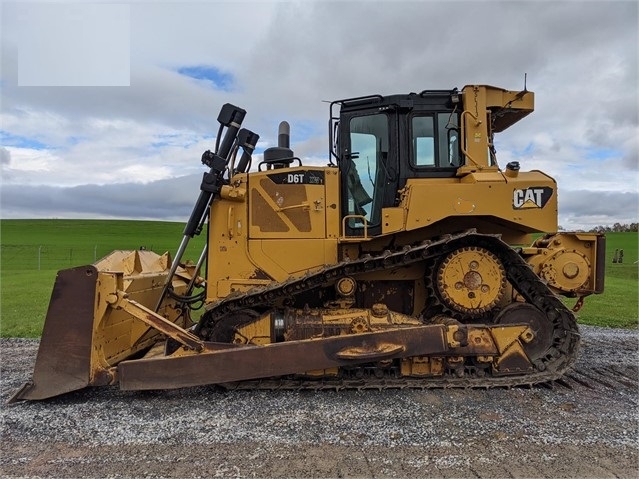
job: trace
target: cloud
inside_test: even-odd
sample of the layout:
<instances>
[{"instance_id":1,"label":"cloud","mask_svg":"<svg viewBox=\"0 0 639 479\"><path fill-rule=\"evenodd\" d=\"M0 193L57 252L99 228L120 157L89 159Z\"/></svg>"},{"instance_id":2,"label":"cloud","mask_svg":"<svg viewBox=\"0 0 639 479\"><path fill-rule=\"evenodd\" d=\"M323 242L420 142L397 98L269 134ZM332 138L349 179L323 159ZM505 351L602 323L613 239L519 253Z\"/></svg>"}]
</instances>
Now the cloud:
<instances>
[{"instance_id":1,"label":"cloud","mask_svg":"<svg viewBox=\"0 0 639 479\"><path fill-rule=\"evenodd\" d=\"M100 185L90 184L71 187L65 187L34 185L4 185L0 193L0 202L4 209L13 213L6 217L27 218L67 217L76 218L118 218L163 219L178 221L187 221L194 203L199 193L201 174L181 177L149 182L145 184L129 182L125 183Z\"/></svg>"},{"instance_id":2,"label":"cloud","mask_svg":"<svg viewBox=\"0 0 639 479\"><path fill-rule=\"evenodd\" d=\"M9 165L11 162L11 153L8 149L4 147L0 147L0 165L4 166L5 165Z\"/></svg>"},{"instance_id":3,"label":"cloud","mask_svg":"<svg viewBox=\"0 0 639 479\"><path fill-rule=\"evenodd\" d=\"M577 190L560 192L558 197L560 214L562 219L561 225L567 229L589 229L599 226L611 225L617 222L624 224L636 223L639 209L639 193L635 192Z\"/></svg>"}]
</instances>

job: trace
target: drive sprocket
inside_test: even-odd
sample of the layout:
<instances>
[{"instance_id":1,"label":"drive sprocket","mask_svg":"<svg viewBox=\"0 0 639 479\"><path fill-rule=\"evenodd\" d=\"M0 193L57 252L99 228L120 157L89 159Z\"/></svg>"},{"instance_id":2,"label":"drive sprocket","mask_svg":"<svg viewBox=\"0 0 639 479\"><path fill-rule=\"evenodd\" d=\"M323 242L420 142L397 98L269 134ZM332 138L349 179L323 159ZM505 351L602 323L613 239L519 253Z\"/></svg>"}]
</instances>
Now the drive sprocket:
<instances>
[{"instance_id":1,"label":"drive sprocket","mask_svg":"<svg viewBox=\"0 0 639 479\"><path fill-rule=\"evenodd\" d=\"M437 268L436 285L437 290L444 304L453 310L475 317L479 316L495 307L503 296L506 284L506 276L504 268L499 260L493 253L482 247L468 246L456 250L448 254Z\"/></svg>"}]
</instances>

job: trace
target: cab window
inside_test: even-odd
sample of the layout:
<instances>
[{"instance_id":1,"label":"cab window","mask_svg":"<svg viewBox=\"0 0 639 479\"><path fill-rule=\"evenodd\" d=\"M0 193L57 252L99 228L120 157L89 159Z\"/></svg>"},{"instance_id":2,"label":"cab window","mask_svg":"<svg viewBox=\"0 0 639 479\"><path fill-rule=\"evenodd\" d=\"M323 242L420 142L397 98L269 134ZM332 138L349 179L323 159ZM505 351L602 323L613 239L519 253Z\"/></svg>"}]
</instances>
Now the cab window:
<instances>
[{"instance_id":1,"label":"cab window","mask_svg":"<svg viewBox=\"0 0 639 479\"><path fill-rule=\"evenodd\" d=\"M440 166L445 167L456 167L460 166L460 148L459 137L458 114L454 113L438 113L437 117L438 121L439 143L439 150Z\"/></svg>"},{"instance_id":2,"label":"cab window","mask_svg":"<svg viewBox=\"0 0 639 479\"><path fill-rule=\"evenodd\" d=\"M411 120L411 131L412 149L411 164L418 168L445 168L458 167L460 163L459 142L459 132L457 124L457 114L445 113L437 113L436 115L420 116L413 116Z\"/></svg>"},{"instance_id":3,"label":"cab window","mask_svg":"<svg viewBox=\"0 0 639 479\"><path fill-rule=\"evenodd\" d=\"M388 117L384 114L374 114L351 118L349 126L350 130L350 153L347 157L343 169L347 177L347 214L363 216L370 227L379 224L383 200L389 147L389 136ZM352 228L363 228L365 222L360 218L349 218L348 225Z\"/></svg>"},{"instance_id":4,"label":"cab window","mask_svg":"<svg viewBox=\"0 0 639 479\"><path fill-rule=\"evenodd\" d=\"M427 166L436 166L435 155L435 144L434 121L432 116L418 116L412 118L412 133L413 155L413 164L418 167Z\"/></svg>"}]
</instances>

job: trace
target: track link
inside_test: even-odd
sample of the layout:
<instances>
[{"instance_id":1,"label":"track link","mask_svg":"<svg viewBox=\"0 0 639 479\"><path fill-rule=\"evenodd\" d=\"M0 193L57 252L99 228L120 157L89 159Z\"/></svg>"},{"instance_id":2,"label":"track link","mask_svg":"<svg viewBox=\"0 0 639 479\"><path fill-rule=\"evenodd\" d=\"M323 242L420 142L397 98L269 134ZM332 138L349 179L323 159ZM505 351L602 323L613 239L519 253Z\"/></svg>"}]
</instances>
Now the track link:
<instances>
[{"instance_id":1,"label":"track link","mask_svg":"<svg viewBox=\"0 0 639 479\"><path fill-rule=\"evenodd\" d=\"M494 377L466 366L462 377L448 373L441 377L417 378L400 377L386 370L383 375L371 374L362 379L345 377L316 379L298 378L272 378L235 383L226 387L241 389L371 389L410 388L425 389L429 388L474 387L483 388L528 385L559 379L576 360L580 339L575 316L549 289L516 251L497 236L476 233L473 229L462 233L445 236L433 241L426 241L415 246L406 246L399 250L363 256L355 260L345 261L308 274L302 277L233 295L209 306L194 331L204 339L217 321L243 310L272 308L299 293L330 284L340 277L398 268L421 262L432 262L459 248L474 246L482 247L493 253L503 264L508 280L524 299L544 313L552 330L552 343L544 355L534 361L535 372L523 375Z\"/></svg>"}]
</instances>

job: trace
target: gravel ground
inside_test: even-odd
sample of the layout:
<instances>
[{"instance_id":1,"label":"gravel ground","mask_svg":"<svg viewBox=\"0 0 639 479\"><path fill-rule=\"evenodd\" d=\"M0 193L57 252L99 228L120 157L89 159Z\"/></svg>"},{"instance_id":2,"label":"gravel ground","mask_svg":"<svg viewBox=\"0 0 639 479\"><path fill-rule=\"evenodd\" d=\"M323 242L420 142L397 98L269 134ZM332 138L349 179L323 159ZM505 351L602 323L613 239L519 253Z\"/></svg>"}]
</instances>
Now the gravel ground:
<instances>
[{"instance_id":1,"label":"gravel ground","mask_svg":"<svg viewBox=\"0 0 639 479\"><path fill-rule=\"evenodd\" d=\"M0 342L2 371L0 386L1 416L0 473L1 477L110 478L147 477L511 477L639 477L639 375L638 370L639 332L583 327L582 353L576 367L560 382L528 388L477 390L409 390L317 392L272 391L221 391L213 386L161 392L123 392L114 387L87 389L48 401L5 405L8 398L31 374L38 343L34 340L4 339Z\"/></svg>"}]
</instances>

